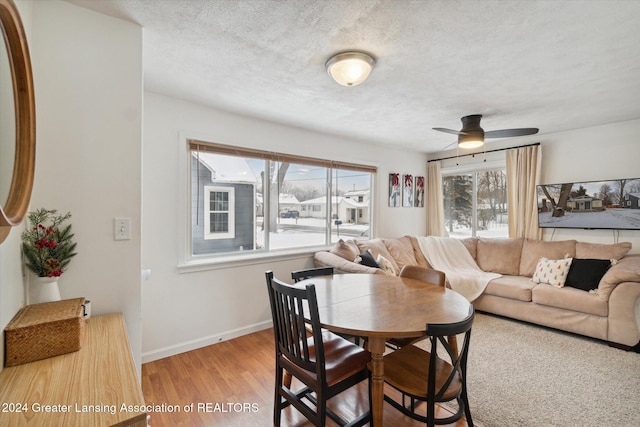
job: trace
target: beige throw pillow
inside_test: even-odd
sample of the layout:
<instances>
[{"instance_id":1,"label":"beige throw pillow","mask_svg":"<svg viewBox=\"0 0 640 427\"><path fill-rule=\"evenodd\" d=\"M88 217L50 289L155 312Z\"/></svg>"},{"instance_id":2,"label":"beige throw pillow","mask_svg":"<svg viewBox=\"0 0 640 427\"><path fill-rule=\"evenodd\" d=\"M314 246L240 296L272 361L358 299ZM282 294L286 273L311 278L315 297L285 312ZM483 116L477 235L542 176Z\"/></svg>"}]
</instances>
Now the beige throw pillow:
<instances>
[{"instance_id":1,"label":"beige throw pillow","mask_svg":"<svg viewBox=\"0 0 640 427\"><path fill-rule=\"evenodd\" d=\"M377 255L379 256L376 259L377 264L378 264L380 269L382 269L385 273L386 274L392 276L396 276L397 274L393 266L390 261L381 255Z\"/></svg>"},{"instance_id":2,"label":"beige throw pillow","mask_svg":"<svg viewBox=\"0 0 640 427\"><path fill-rule=\"evenodd\" d=\"M341 257L349 261L354 261L355 257L360 254L359 248L353 240L349 240L345 241L341 239L333 245L329 252Z\"/></svg>"}]
</instances>

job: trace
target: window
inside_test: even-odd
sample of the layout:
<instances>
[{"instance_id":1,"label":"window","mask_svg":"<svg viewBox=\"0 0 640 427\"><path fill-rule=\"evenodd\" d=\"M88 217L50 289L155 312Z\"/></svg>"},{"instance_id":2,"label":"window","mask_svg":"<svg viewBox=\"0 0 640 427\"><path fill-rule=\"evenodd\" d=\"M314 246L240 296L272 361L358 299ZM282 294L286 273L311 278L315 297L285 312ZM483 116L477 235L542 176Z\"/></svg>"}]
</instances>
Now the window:
<instances>
[{"instance_id":1,"label":"window","mask_svg":"<svg viewBox=\"0 0 640 427\"><path fill-rule=\"evenodd\" d=\"M341 238L366 237L371 236L371 202L370 197L375 171L374 167L246 149L196 141L189 141L190 179L190 235L191 257L257 253L327 245Z\"/></svg>"},{"instance_id":2,"label":"window","mask_svg":"<svg viewBox=\"0 0 640 427\"><path fill-rule=\"evenodd\" d=\"M480 237L508 237L508 225L506 175L506 169L496 169L450 174L443 173L443 191L445 226L450 236L460 238L475 236Z\"/></svg>"},{"instance_id":3,"label":"window","mask_svg":"<svg viewBox=\"0 0 640 427\"><path fill-rule=\"evenodd\" d=\"M235 204L234 189L221 187L205 186L205 198L204 205L209 210L204 217L205 221L204 232L204 239L210 239L235 238L235 229L234 212L229 208Z\"/></svg>"}]
</instances>

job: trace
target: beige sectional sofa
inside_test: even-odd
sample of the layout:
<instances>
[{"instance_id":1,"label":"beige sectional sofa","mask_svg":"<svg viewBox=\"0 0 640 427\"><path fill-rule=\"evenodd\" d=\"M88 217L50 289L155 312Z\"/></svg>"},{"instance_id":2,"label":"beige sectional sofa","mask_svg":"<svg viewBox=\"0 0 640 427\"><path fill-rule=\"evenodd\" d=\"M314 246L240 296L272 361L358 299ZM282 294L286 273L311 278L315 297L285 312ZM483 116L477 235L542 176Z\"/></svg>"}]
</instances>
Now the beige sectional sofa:
<instances>
[{"instance_id":1,"label":"beige sectional sofa","mask_svg":"<svg viewBox=\"0 0 640 427\"><path fill-rule=\"evenodd\" d=\"M477 310L500 315L607 341L612 345L627 349L640 349L640 255L629 254L631 243L597 244L574 241L538 241L526 239L468 238L461 241L482 270L503 274L498 278L490 281L482 295L472 302ZM315 266L333 266L336 273L356 273L389 274L397 273L405 264L429 266L414 236L404 236L399 238L382 238L359 241L350 240L337 242L329 251L317 252L314 257ZM569 258L581 260L615 260L592 290L588 291L568 286L558 287L543 283L533 283L532 277L541 257L553 260ZM375 260L387 259L393 268L386 271L354 262L358 256L367 250Z\"/></svg>"}]
</instances>

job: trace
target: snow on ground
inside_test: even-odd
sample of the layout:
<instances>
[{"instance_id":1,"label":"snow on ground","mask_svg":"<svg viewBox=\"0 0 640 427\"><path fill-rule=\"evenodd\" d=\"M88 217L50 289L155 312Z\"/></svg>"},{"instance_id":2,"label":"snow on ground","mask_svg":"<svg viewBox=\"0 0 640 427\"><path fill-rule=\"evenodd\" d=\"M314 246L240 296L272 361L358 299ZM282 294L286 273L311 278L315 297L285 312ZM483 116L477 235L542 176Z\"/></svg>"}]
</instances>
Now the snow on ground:
<instances>
[{"instance_id":1,"label":"snow on ground","mask_svg":"<svg viewBox=\"0 0 640 427\"><path fill-rule=\"evenodd\" d=\"M589 212L566 212L563 217L552 217L552 212L544 212L539 214L539 218L541 227L558 228L583 228L587 229L592 228L621 229L640 229L640 209L610 208L603 211Z\"/></svg>"}]
</instances>

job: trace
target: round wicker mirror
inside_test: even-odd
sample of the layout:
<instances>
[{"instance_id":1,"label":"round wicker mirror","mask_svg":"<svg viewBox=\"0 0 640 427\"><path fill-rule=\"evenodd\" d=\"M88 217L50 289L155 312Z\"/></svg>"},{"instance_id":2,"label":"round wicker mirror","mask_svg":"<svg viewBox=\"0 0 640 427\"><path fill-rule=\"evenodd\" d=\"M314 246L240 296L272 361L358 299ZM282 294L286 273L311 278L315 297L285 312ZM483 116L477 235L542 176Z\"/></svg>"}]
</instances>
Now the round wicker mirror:
<instances>
[{"instance_id":1,"label":"round wicker mirror","mask_svg":"<svg viewBox=\"0 0 640 427\"><path fill-rule=\"evenodd\" d=\"M11 75L11 83L13 90L13 112L15 116L15 129L2 134L15 136L15 140L0 140L0 144L8 144L15 145L15 149L6 151L14 153L13 159L0 159L0 167L5 171L0 175L10 177L6 192L6 200L0 200L0 243L4 241L13 226L19 225L27 212L34 182L35 160L35 107L33 83L30 56L26 37L17 7L12 0L0 0L0 24L6 48L7 58Z\"/></svg>"}]
</instances>

